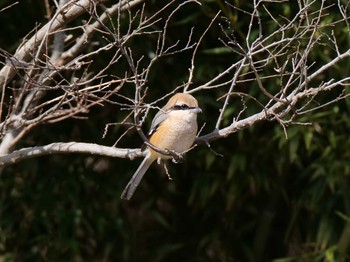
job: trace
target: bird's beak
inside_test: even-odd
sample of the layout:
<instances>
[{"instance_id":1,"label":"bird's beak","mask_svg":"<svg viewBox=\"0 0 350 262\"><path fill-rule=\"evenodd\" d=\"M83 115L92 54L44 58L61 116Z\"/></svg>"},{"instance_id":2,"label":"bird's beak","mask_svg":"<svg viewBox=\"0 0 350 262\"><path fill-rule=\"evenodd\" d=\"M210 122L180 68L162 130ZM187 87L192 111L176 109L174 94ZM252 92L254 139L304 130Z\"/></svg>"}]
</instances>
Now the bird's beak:
<instances>
[{"instance_id":1,"label":"bird's beak","mask_svg":"<svg viewBox=\"0 0 350 262\"><path fill-rule=\"evenodd\" d=\"M192 109L196 112L194 113L202 113L202 111L200 107L196 107Z\"/></svg>"}]
</instances>

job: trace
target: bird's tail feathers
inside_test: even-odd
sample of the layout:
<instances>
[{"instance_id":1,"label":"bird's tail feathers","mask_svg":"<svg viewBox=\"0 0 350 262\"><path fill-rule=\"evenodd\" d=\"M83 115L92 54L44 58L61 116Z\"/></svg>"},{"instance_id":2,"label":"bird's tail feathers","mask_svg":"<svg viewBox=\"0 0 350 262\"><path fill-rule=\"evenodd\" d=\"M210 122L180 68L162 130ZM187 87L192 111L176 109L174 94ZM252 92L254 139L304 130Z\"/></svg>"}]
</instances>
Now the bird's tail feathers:
<instances>
[{"instance_id":1,"label":"bird's tail feathers","mask_svg":"<svg viewBox=\"0 0 350 262\"><path fill-rule=\"evenodd\" d=\"M141 164L132 177L122 193L121 198L123 199L130 200L130 199L133 195L136 189L143 177L147 170L154 160L150 156L146 156Z\"/></svg>"}]
</instances>

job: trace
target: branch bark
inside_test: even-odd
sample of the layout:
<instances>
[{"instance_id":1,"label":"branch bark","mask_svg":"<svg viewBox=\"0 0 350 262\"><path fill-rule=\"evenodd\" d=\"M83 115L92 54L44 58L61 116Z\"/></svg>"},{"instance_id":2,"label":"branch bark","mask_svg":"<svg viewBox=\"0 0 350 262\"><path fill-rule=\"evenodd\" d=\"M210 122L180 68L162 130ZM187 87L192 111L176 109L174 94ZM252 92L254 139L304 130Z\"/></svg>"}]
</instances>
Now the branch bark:
<instances>
[{"instance_id":1,"label":"branch bark","mask_svg":"<svg viewBox=\"0 0 350 262\"><path fill-rule=\"evenodd\" d=\"M136 157L140 157L145 155L140 149L126 149L104 146L96 144L89 143L73 142L61 142L57 143L53 143L46 145L19 149L11 153L0 157L0 167L2 167L13 164L17 163L23 160L41 156L54 154L83 153L87 154L113 157L134 159Z\"/></svg>"}]
</instances>

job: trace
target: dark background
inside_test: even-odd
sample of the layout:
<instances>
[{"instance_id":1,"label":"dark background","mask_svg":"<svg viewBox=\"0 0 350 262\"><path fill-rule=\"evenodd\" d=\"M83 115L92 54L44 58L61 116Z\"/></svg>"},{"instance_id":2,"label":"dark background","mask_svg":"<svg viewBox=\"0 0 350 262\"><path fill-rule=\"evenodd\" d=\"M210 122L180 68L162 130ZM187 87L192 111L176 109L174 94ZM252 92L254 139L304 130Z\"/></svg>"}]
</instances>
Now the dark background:
<instances>
[{"instance_id":1,"label":"dark background","mask_svg":"<svg viewBox=\"0 0 350 262\"><path fill-rule=\"evenodd\" d=\"M345 100L300 117L297 121L312 123L308 125L292 125L287 128L288 136L286 140L283 128L276 122L263 122L211 143L212 150L223 156L217 155L205 146L201 146L187 154L185 163L169 166L174 181L169 181L156 164L151 167L131 201L120 201L120 194L141 160L116 159L96 156L70 154L48 156L26 160L4 169L0 178L0 260L7 261L272 261L295 261L337 261L339 245L348 246L346 227L350 212L350 144L349 140L350 126L349 114L350 100ZM218 23L230 27L238 42L244 42L250 18L219 0L186 5L175 17L168 31L168 43L186 38L191 28L195 27L194 36L197 40L218 11L222 12L218 21L207 33L200 47L196 62L195 86L204 83L240 58L223 48L219 38L223 36ZM102 138L106 123L120 121L125 114L117 105L108 104L90 110L87 119L72 119L57 123L38 127L23 139L17 148L46 144L61 141L78 141L112 145L125 128L118 126L111 127L106 137ZM26 0L0 14L0 47L13 54L22 40L36 25L47 23L43 1ZM153 101L187 80L192 52L188 51L174 56L162 58L154 65L148 84L151 88L146 101ZM204 111L199 117L199 125L206 123L203 134L213 131L221 103L216 100L228 90L215 89L194 93ZM134 38L129 44L136 56L146 54L155 47L156 36ZM285 2L268 6L275 14L292 17L298 9L296 3ZM344 50L349 49L349 33L342 23L337 29L338 45ZM142 143L136 132L130 132L118 146L133 148L140 147ZM242 107L240 98L233 97L229 109L232 115L225 115L224 124L228 124ZM329 60L327 47L320 46L313 51L316 63L322 64ZM349 76L349 61L333 69L331 77L325 73L324 78ZM237 87L264 101L263 94L259 93L255 82ZM152 14L167 1L147 1L146 14ZM122 61L110 69L110 74L126 71L127 64ZM329 21L340 19L336 8L328 10ZM243 116L248 116L260 110L253 102ZM233 1L235 6L247 10L253 10L250 4ZM93 64L97 72L105 57L101 55ZM339 94L330 93L318 99L319 104ZM133 88L125 88L123 94L132 97ZM1 1L0 8L11 2ZM103 44L104 39L93 39ZM164 19L170 13L164 12Z\"/></svg>"}]
</instances>

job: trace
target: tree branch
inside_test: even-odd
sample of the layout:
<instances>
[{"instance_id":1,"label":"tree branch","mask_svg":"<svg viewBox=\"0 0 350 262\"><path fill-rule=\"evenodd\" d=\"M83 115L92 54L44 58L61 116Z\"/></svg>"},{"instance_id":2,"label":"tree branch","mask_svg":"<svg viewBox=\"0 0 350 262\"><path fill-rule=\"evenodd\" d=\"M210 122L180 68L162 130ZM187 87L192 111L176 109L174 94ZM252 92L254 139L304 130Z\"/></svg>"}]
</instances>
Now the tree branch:
<instances>
[{"instance_id":1,"label":"tree branch","mask_svg":"<svg viewBox=\"0 0 350 262\"><path fill-rule=\"evenodd\" d=\"M17 61L24 62L28 61L35 52L35 50L40 44L50 33L58 30L65 26L68 23L84 13L92 6L93 6L93 2L89 0L79 0L78 2L71 1L61 8L61 9L57 15L37 32L17 50L15 56L14 54L13 59ZM17 71L15 65L14 67L9 61L0 71L0 88L5 88L8 82L12 80ZM105 2L105 0L101 2ZM74 6L72 9L72 5Z\"/></svg>"},{"instance_id":2,"label":"tree branch","mask_svg":"<svg viewBox=\"0 0 350 262\"><path fill-rule=\"evenodd\" d=\"M145 155L140 149L127 149L104 146L96 144L89 143L73 142L59 142L41 146L31 147L18 150L14 151L11 153L0 157L0 166L3 167L9 165L14 164L26 159L47 155L57 154L80 153L95 155L114 157L134 159L136 157L140 157Z\"/></svg>"}]
</instances>

